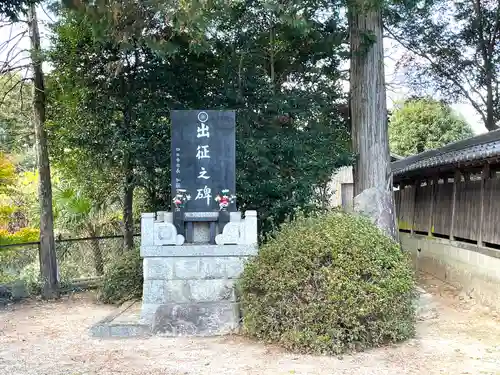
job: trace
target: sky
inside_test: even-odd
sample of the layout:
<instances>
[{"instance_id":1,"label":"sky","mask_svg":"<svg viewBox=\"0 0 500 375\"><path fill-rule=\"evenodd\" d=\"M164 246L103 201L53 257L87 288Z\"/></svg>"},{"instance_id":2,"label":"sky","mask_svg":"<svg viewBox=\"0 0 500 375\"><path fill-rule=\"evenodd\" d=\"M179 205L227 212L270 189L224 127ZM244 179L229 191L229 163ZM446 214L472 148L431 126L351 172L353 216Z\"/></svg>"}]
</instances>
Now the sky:
<instances>
[{"instance_id":1,"label":"sky","mask_svg":"<svg viewBox=\"0 0 500 375\"><path fill-rule=\"evenodd\" d=\"M4 22L0 22L0 69L7 60L10 65L18 65L22 66L27 64L28 60L28 53L30 46L30 42L26 24L17 24L10 26L5 26ZM49 33L47 25L52 20L52 16L41 6L37 6L37 15L39 22L39 28L42 48L46 48L49 44ZM51 68L45 63L43 67L45 70ZM18 36L21 32L25 32L24 36ZM26 73L26 69L23 69L22 74Z\"/></svg>"},{"instance_id":2,"label":"sky","mask_svg":"<svg viewBox=\"0 0 500 375\"><path fill-rule=\"evenodd\" d=\"M389 39L384 40L385 59L384 63L385 67L385 71L386 83L390 83L387 92L387 104L389 109L393 106L394 102L403 99L409 94L411 94L409 87L405 83L404 72L398 72L396 68L396 62L404 53L404 49ZM470 103L458 103L451 106L457 112L461 114L471 126L474 133L479 134L487 132L487 130L484 126L480 117Z\"/></svg>"},{"instance_id":3,"label":"sky","mask_svg":"<svg viewBox=\"0 0 500 375\"><path fill-rule=\"evenodd\" d=\"M385 38L384 43L386 57L384 62L385 66L386 83L388 83L387 98L387 105L390 110L396 101L403 99L410 93L410 89L405 84L404 74L396 71L396 61L404 52L404 50L389 40ZM7 41L24 29L20 26L6 27L0 27L0 66L2 66L8 55L10 50L10 57L19 53L15 60L19 64L26 64L27 60L23 60L27 55L27 51L29 48L29 39L27 35L23 38L18 38L16 47L12 42L7 45ZM453 109L459 113L466 119L473 129L474 133L479 134L487 131L481 121L479 116L470 104L466 103L452 105ZM37 14L38 13L40 31L42 43L42 47L47 47L49 44L48 38L49 32L46 26L54 16L50 14L39 5ZM50 70L50 66L44 63L44 71ZM343 84L345 90L348 90L348 81Z\"/></svg>"}]
</instances>

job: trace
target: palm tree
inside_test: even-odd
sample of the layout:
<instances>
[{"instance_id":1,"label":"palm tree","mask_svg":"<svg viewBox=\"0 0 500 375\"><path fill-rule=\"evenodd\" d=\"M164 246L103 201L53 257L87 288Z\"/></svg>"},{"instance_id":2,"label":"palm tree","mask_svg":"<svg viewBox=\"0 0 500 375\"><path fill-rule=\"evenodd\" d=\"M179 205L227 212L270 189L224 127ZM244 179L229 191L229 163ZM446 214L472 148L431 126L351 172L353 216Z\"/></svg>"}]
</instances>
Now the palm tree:
<instances>
[{"instance_id":1,"label":"palm tree","mask_svg":"<svg viewBox=\"0 0 500 375\"><path fill-rule=\"evenodd\" d=\"M56 187L55 196L56 222L62 228L77 235L90 238L90 245L93 255L95 271L98 276L103 275L104 271L104 261L102 251L98 237L104 234L104 232L110 232L114 233L119 227L119 219L116 213L119 208L117 202L107 197L100 199L92 199L87 196L81 191L69 186Z\"/></svg>"}]
</instances>

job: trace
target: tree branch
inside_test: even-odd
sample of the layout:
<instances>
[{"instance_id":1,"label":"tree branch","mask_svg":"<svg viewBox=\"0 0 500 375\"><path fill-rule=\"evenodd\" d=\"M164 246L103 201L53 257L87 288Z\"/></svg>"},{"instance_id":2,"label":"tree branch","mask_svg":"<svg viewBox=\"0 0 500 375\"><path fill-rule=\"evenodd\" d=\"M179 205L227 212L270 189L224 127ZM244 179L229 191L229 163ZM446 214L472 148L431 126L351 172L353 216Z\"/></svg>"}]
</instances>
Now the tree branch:
<instances>
[{"instance_id":1,"label":"tree branch","mask_svg":"<svg viewBox=\"0 0 500 375\"><path fill-rule=\"evenodd\" d=\"M54 22L53 18L49 15L45 8L46 7L40 6L42 10L49 20L53 23L54 23Z\"/></svg>"},{"instance_id":2,"label":"tree branch","mask_svg":"<svg viewBox=\"0 0 500 375\"><path fill-rule=\"evenodd\" d=\"M431 59L428 55L421 51L418 51L412 48L406 43L396 36L389 28L385 27L386 31L391 35L391 37L403 47L409 51L422 58L429 62L431 66L442 74L456 86L462 94L470 103L478 113L481 117L485 125L487 122L486 116L480 106L472 97L468 91L460 82L455 76L442 69L441 66Z\"/></svg>"},{"instance_id":3,"label":"tree branch","mask_svg":"<svg viewBox=\"0 0 500 375\"><path fill-rule=\"evenodd\" d=\"M0 70L0 74L5 74L13 72L26 68L30 68L30 66L28 63L27 65L13 66L14 67L2 68Z\"/></svg>"},{"instance_id":4,"label":"tree branch","mask_svg":"<svg viewBox=\"0 0 500 375\"><path fill-rule=\"evenodd\" d=\"M480 98L484 105L487 105L487 102L483 95L474 87L470 81L469 77L465 74L464 77L470 87L471 90Z\"/></svg>"},{"instance_id":5,"label":"tree branch","mask_svg":"<svg viewBox=\"0 0 500 375\"><path fill-rule=\"evenodd\" d=\"M26 33L26 30L21 33L17 35L22 35L7 52L4 63L2 67L0 67L0 73L4 73L10 71L15 70L15 66L8 69L5 68L10 65L15 65L16 63L16 59L19 55L25 51L25 49L19 50L21 51L14 52L23 38ZM10 42L15 39L11 39L6 42L6 46L8 46ZM15 54L12 56L13 52ZM22 61L23 59L19 60ZM0 53L2 52L1 50ZM19 62L18 60L17 63Z\"/></svg>"},{"instance_id":6,"label":"tree branch","mask_svg":"<svg viewBox=\"0 0 500 375\"><path fill-rule=\"evenodd\" d=\"M485 64L486 66L488 63L488 55L487 50L486 41L484 37L484 31L483 16L481 8L481 4L480 0L475 0L474 3L474 8L476 12L476 17L478 18L479 22L479 34L480 40L479 42L481 50L482 57Z\"/></svg>"},{"instance_id":7,"label":"tree branch","mask_svg":"<svg viewBox=\"0 0 500 375\"><path fill-rule=\"evenodd\" d=\"M29 56L26 56L20 59L16 60L17 57L21 54L25 52L28 52L28 50L19 50L12 58L1 62L2 63L2 67L0 67L0 73L4 71L5 68L11 66L11 65L16 65L22 61L29 59ZM15 68L15 66L14 67L11 68Z\"/></svg>"},{"instance_id":8,"label":"tree branch","mask_svg":"<svg viewBox=\"0 0 500 375\"><path fill-rule=\"evenodd\" d=\"M489 43L489 49L490 53L492 53L497 41L497 37L500 30L500 0L497 5L496 19L492 33L490 34Z\"/></svg>"},{"instance_id":9,"label":"tree branch","mask_svg":"<svg viewBox=\"0 0 500 375\"><path fill-rule=\"evenodd\" d=\"M18 81L6 91L5 92L3 96L1 102L0 100L0 105L1 107L4 103L6 98L18 85L22 83L22 80L20 80Z\"/></svg>"},{"instance_id":10,"label":"tree branch","mask_svg":"<svg viewBox=\"0 0 500 375\"><path fill-rule=\"evenodd\" d=\"M16 47L22 39L26 36L27 32L26 30L22 31L14 36L13 38L12 35L12 26L10 31L9 36L5 41L0 44L0 52L4 52L4 49L8 47L14 40L18 39L16 43L12 49L11 50Z\"/></svg>"}]
</instances>

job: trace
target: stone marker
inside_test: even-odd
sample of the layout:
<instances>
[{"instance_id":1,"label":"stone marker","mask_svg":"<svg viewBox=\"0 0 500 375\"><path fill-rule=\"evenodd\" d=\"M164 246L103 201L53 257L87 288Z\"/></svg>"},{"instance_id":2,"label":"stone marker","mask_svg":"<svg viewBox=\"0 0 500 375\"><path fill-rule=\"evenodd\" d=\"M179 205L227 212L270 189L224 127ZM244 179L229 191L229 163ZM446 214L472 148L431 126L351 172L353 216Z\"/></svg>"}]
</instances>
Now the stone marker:
<instances>
[{"instance_id":1,"label":"stone marker","mask_svg":"<svg viewBox=\"0 0 500 375\"><path fill-rule=\"evenodd\" d=\"M143 213L141 220L141 254L143 258L144 280L141 322L150 326L153 333L170 336L181 336L186 335L207 336L231 333L239 328L240 320L239 304L234 291L235 284L243 269L246 259L257 254L257 211L246 211L243 219L241 212L236 212L235 191L235 117L232 111L208 111L172 111L172 174L171 178L173 202L171 212Z\"/></svg>"}]
</instances>

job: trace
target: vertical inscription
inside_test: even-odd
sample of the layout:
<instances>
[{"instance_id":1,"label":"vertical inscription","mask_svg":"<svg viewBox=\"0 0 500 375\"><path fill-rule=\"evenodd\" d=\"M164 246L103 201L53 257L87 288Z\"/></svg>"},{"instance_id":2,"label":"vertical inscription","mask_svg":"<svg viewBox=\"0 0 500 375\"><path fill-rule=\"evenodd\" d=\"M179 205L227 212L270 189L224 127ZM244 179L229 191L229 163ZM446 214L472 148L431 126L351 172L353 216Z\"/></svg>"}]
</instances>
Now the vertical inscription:
<instances>
[{"instance_id":1,"label":"vertical inscription","mask_svg":"<svg viewBox=\"0 0 500 375\"><path fill-rule=\"evenodd\" d=\"M175 151L176 172L175 182L176 180L175 185L176 189L181 189L182 187L180 175L181 175L181 172L180 167L181 169L180 161L181 161L180 157L180 153L181 149L180 148L176 148Z\"/></svg>"},{"instance_id":2,"label":"vertical inscription","mask_svg":"<svg viewBox=\"0 0 500 375\"><path fill-rule=\"evenodd\" d=\"M235 194L235 115L233 111L187 110L185 111L171 111L172 127L172 193L179 189L184 189L191 198L184 207L185 212L204 212L219 211L219 205L214 198L226 188ZM228 208L230 212L235 210L235 204L231 204Z\"/></svg>"},{"instance_id":3,"label":"vertical inscription","mask_svg":"<svg viewBox=\"0 0 500 375\"><path fill-rule=\"evenodd\" d=\"M203 144L204 138L206 143L210 137L210 130L208 122L209 121L209 117L207 113L202 111L197 114L198 125L197 123L197 138L199 143L196 149L196 157L198 161L198 173L197 180L211 180L207 170L210 159L210 144ZM206 181L203 187L197 189L195 200L206 200L207 210L210 209L212 195L211 188L206 185L210 183Z\"/></svg>"}]
</instances>

